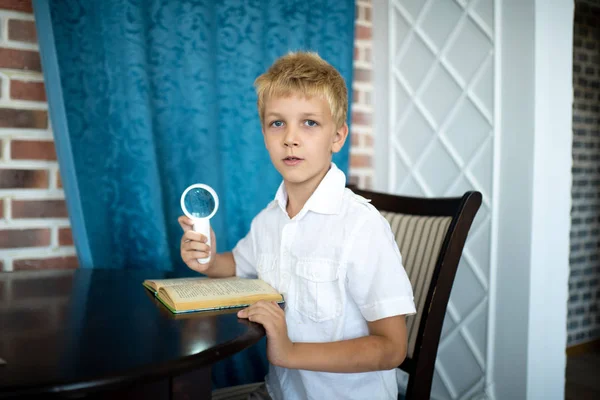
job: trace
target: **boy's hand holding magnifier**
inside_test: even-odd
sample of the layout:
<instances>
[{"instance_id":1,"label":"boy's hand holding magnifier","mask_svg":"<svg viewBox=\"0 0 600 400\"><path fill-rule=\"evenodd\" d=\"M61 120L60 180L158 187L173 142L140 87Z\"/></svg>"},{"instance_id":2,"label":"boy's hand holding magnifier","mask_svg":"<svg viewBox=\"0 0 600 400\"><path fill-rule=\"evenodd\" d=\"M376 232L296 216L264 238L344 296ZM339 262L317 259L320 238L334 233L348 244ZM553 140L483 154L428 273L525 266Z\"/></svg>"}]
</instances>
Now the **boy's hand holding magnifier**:
<instances>
[{"instance_id":1,"label":"boy's hand holding magnifier","mask_svg":"<svg viewBox=\"0 0 600 400\"><path fill-rule=\"evenodd\" d=\"M210 219L216 214L219 204L219 200L217 194L210 186L203 184L195 184L188 187L183 193L181 197L181 208L185 215L178 218L178 221L184 231L180 245L182 259L188 267L198 272L204 273L214 265L216 252L216 241L214 233L210 226Z\"/></svg>"}]
</instances>

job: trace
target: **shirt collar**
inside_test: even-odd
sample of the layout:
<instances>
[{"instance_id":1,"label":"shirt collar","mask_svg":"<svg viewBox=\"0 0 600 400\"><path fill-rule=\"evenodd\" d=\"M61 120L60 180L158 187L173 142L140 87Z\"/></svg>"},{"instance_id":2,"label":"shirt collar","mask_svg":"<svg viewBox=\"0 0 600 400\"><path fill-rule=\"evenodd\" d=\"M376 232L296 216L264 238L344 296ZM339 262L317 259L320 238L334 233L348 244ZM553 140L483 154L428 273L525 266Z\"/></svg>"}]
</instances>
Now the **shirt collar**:
<instances>
[{"instance_id":1,"label":"shirt collar","mask_svg":"<svg viewBox=\"0 0 600 400\"><path fill-rule=\"evenodd\" d=\"M315 191L308 200L298 216L304 215L308 211L324 214L337 214L340 212L344 190L345 190L346 177L344 173L332 162L329 170L318 186ZM287 213L286 209L288 196L285 187L285 185L282 181L276 194L274 204L278 204L281 209Z\"/></svg>"}]
</instances>

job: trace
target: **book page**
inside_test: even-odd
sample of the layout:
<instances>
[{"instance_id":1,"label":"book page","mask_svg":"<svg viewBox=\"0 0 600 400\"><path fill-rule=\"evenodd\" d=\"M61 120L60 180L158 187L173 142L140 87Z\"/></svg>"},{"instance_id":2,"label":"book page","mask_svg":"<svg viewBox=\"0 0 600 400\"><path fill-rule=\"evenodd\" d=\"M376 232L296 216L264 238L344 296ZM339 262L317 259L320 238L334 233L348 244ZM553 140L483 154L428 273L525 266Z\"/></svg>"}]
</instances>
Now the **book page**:
<instances>
[{"instance_id":1,"label":"book page","mask_svg":"<svg viewBox=\"0 0 600 400\"><path fill-rule=\"evenodd\" d=\"M175 300L196 300L213 298L234 297L265 293L277 293L274 289L261 281L248 279L212 279L204 282L189 282L185 284L170 287L168 291L171 297Z\"/></svg>"},{"instance_id":2,"label":"book page","mask_svg":"<svg viewBox=\"0 0 600 400\"><path fill-rule=\"evenodd\" d=\"M195 282L201 280L206 279L206 277L191 277L189 278L179 278L171 279L153 280L149 280L149 282L153 282L156 286L156 288L173 286L185 284L189 284L189 282Z\"/></svg>"}]
</instances>

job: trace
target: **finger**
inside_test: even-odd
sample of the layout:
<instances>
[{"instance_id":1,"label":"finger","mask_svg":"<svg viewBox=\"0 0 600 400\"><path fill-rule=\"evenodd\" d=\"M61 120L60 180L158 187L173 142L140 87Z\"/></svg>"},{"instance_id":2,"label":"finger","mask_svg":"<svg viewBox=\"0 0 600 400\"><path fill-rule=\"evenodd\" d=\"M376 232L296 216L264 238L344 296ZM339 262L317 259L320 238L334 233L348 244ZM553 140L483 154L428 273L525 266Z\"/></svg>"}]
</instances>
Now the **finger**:
<instances>
[{"instance_id":1,"label":"finger","mask_svg":"<svg viewBox=\"0 0 600 400\"><path fill-rule=\"evenodd\" d=\"M207 237L201 233L190 230L191 231L186 231L182 236L182 241L195 241L205 243L207 242Z\"/></svg>"},{"instance_id":2,"label":"finger","mask_svg":"<svg viewBox=\"0 0 600 400\"><path fill-rule=\"evenodd\" d=\"M284 315L283 310L279 307L277 303L273 301L266 301L260 300L262 301L257 302L257 307L259 307L263 308L274 316L280 317L280 316Z\"/></svg>"},{"instance_id":3,"label":"finger","mask_svg":"<svg viewBox=\"0 0 600 400\"><path fill-rule=\"evenodd\" d=\"M178 218L178 222L183 230L186 231L192 230L193 228L193 223L191 219L189 217L185 216L181 216L179 217Z\"/></svg>"},{"instance_id":4,"label":"finger","mask_svg":"<svg viewBox=\"0 0 600 400\"><path fill-rule=\"evenodd\" d=\"M270 303L274 312L278 315L283 316L285 316L285 312L279 304L275 301L271 301Z\"/></svg>"},{"instance_id":5,"label":"finger","mask_svg":"<svg viewBox=\"0 0 600 400\"><path fill-rule=\"evenodd\" d=\"M281 321L281 316L271 307L267 304L252 308L249 308L247 313L249 320L253 320L252 318L256 316L263 316L268 319L272 321Z\"/></svg>"},{"instance_id":6,"label":"finger","mask_svg":"<svg viewBox=\"0 0 600 400\"><path fill-rule=\"evenodd\" d=\"M183 241L181 245L182 252L183 251L198 251L210 253L211 247L205 243L200 242L196 241Z\"/></svg>"},{"instance_id":7,"label":"finger","mask_svg":"<svg viewBox=\"0 0 600 400\"><path fill-rule=\"evenodd\" d=\"M247 318L250 312L254 312L257 308L261 308L265 307L266 302L262 301L259 301L243 309L238 312L238 316L242 317L243 318Z\"/></svg>"},{"instance_id":8,"label":"finger","mask_svg":"<svg viewBox=\"0 0 600 400\"><path fill-rule=\"evenodd\" d=\"M199 259L207 258L210 254L209 252L197 251L188 251L190 252L185 252L182 256L184 262L193 261Z\"/></svg>"},{"instance_id":9,"label":"finger","mask_svg":"<svg viewBox=\"0 0 600 400\"><path fill-rule=\"evenodd\" d=\"M249 321L261 324L264 328L268 337L270 337L278 331L278 329L276 329L275 322L272 316L268 314L259 313L249 314L248 319Z\"/></svg>"},{"instance_id":10,"label":"finger","mask_svg":"<svg viewBox=\"0 0 600 400\"><path fill-rule=\"evenodd\" d=\"M247 318L252 321L258 318L262 320L273 320L273 319L272 315L262 308L247 308L245 313L246 317Z\"/></svg>"},{"instance_id":11,"label":"finger","mask_svg":"<svg viewBox=\"0 0 600 400\"><path fill-rule=\"evenodd\" d=\"M209 264L201 264L196 260L198 259L194 259L186 262L186 265L191 269L197 272L203 273L207 271L209 267Z\"/></svg>"}]
</instances>

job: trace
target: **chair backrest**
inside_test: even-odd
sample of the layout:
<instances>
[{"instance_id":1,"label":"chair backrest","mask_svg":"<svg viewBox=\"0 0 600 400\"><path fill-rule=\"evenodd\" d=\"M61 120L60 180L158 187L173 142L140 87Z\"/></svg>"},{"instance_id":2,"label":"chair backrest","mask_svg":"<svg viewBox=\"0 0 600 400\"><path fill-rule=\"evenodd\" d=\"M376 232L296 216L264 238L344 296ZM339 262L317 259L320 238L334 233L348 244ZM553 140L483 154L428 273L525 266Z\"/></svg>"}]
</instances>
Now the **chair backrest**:
<instances>
[{"instance_id":1,"label":"chair backrest","mask_svg":"<svg viewBox=\"0 0 600 400\"><path fill-rule=\"evenodd\" d=\"M404 266L412 284L417 314L407 318L408 344L406 360L399 367L410 375L405 399L428 399L430 395L436 357L444 319L450 294L459 262L468 233L482 200L481 193L473 191L465 193L462 197L450 198L423 198L407 197L361 190L351 187L355 193L369 199L388 221L395 236L402 256Z\"/></svg>"}]
</instances>

